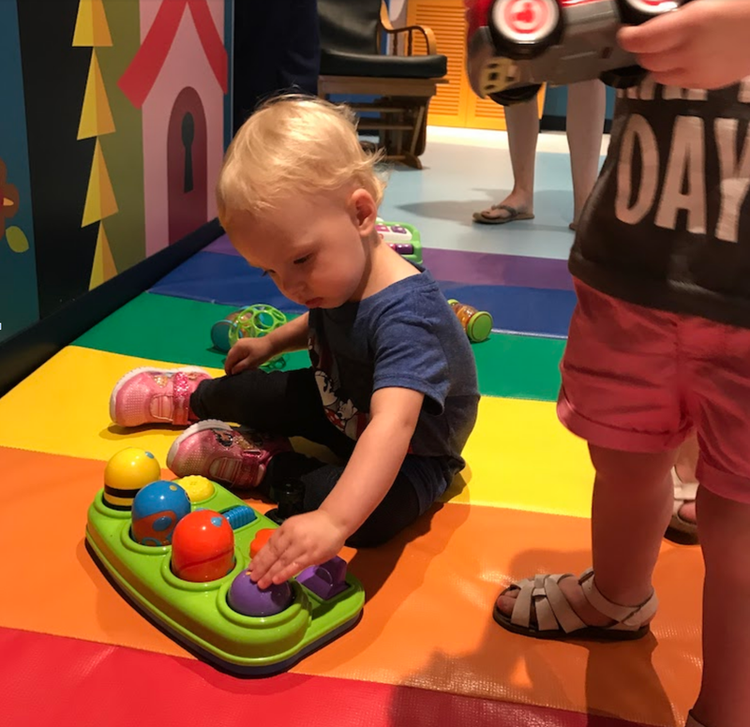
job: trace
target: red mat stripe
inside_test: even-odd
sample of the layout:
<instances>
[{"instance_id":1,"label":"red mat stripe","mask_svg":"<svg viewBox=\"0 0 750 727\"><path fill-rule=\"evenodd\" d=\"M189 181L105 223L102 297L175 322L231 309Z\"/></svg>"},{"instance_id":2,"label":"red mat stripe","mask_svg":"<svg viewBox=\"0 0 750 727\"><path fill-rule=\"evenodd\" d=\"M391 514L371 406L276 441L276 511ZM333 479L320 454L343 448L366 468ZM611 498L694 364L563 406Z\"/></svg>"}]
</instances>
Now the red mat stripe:
<instances>
[{"instance_id":1,"label":"red mat stripe","mask_svg":"<svg viewBox=\"0 0 750 727\"><path fill-rule=\"evenodd\" d=\"M0 712L3 724L39 727L165 727L195 725L294 727L383 727L406 726L456 727L460 725L506 727L529 725L536 727L637 727L632 723L616 719L467 697L413 688L333 678L288 674L266 679L240 679L220 673L199 661L0 627Z\"/></svg>"}]
</instances>

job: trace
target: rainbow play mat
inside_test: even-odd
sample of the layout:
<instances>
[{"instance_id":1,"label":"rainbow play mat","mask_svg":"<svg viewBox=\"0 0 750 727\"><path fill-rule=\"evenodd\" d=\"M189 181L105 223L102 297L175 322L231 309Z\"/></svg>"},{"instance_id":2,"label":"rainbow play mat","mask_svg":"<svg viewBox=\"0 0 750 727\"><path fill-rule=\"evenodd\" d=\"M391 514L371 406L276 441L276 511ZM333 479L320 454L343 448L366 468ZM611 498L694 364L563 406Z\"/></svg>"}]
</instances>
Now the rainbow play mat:
<instances>
[{"instance_id":1,"label":"rainbow play mat","mask_svg":"<svg viewBox=\"0 0 750 727\"><path fill-rule=\"evenodd\" d=\"M4 553L3 596L0 600L0 678L4 725L326 725L469 725L565 727L681 724L697 690L699 676L700 552L665 542L655 579L662 603L652 636L639 642L612 645L538 642L507 633L494 624L490 610L502 582L538 572L583 571L589 564L589 505L592 474L585 446L557 424L554 405L566 323L574 300L564 261L424 248L425 263L443 283L446 294L492 312L498 332L475 348L483 396L479 421L466 452L468 467L443 502L397 540L377 550L342 553L367 592L363 618L355 628L279 676L252 680L229 676L196 659L143 618L116 593L96 567L83 546L87 507L101 487L105 460L127 445L149 449L162 462L179 429L155 428L124 432L110 422L107 405L111 387L124 372L141 365L197 364L220 374L222 355L211 349L209 327L238 305L261 301L296 312L220 238L53 357L0 401L0 455L4 482L0 524L0 547ZM296 353L287 365L304 364L304 356Z\"/></svg>"}]
</instances>

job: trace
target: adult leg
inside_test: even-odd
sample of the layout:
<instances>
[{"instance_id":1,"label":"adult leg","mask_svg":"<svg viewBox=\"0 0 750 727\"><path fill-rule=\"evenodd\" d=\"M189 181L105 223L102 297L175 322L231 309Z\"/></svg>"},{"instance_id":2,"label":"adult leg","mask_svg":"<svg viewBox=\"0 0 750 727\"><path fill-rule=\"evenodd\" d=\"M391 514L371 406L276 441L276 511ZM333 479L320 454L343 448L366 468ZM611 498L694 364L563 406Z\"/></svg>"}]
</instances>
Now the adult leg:
<instances>
[{"instance_id":1,"label":"adult leg","mask_svg":"<svg viewBox=\"0 0 750 727\"><path fill-rule=\"evenodd\" d=\"M536 151L540 126L537 99L509 106L505 109L509 150L514 180L514 187L510 194L498 204L474 215L477 221L510 219L514 214L504 207L529 215L533 214L534 183Z\"/></svg>"},{"instance_id":2,"label":"adult leg","mask_svg":"<svg viewBox=\"0 0 750 727\"><path fill-rule=\"evenodd\" d=\"M284 50L279 71L279 76L282 88L295 90L317 97L318 80L320 69L320 35L316 0L292 0L289 4L290 11L288 12L283 37Z\"/></svg>"},{"instance_id":3,"label":"adult leg","mask_svg":"<svg viewBox=\"0 0 750 727\"><path fill-rule=\"evenodd\" d=\"M570 152L574 199L574 210L573 227L577 223L584 206L589 197L599 173L599 163L606 107L606 89L603 83L598 80L590 80L568 86L567 129L567 136Z\"/></svg>"}]
</instances>

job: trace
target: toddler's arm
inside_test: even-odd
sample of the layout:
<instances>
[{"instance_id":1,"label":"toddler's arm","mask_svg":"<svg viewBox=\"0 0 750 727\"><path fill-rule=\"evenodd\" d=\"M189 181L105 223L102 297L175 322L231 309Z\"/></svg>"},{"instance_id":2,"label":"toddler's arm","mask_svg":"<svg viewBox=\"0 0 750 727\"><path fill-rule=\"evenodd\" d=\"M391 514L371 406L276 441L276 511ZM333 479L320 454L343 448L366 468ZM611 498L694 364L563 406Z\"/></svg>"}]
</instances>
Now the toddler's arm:
<instances>
[{"instance_id":1,"label":"toddler's arm","mask_svg":"<svg viewBox=\"0 0 750 727\"><path fill-rule=\"evenodd\" d=\"M421 411L424 395L414 390L393 387L381 389L374 393L371 400L371 416L368 424L358 441L346 468L339 481L318 510L293 517L285 521L250 565L252 575L262 588L274 583L280 583L294 575L307 566L324 562L338 553L348 537L357 530L383 499L395 480L408 450Z\"/></svg>"},{"instance_id":2,"label":"toddler's arm","mask_svg":"<svg viewBox=\"0 0 750 727\"><path fill-rule=\"evenodd\" d=\"M750 75L750 0L694 0L682 8L658 17L640 26L623 28L618 37L623 48L637 55L640 64L652 73L656 83L686 88L713 89L728 86Z\"/></svg>"},{"instance_id":3,"label":"toddler's arm","mask_svg":"<svg viewBox=\"0 0 750 727\"><path fill-rule=\"evenodd\" d=\"M225 360L225 373L230 374L237 374L243 371L255 369L275 356L284 353L307 348L309 313L305 314L286 323L274 331L265 336L258 338L253 337L241 338L230 350Z\"/></svg>"},{"instance_id":4,"label":"toddler's arm","mask_svg":"<svg viewBox=\"0 0 750 727\"><path fill-rule=\"evenodd\" d=\"M309 313L305 313L297 318L291 320L269 334L265 337L273 350L273 355L277 355L298 350L306 349L308 344L308 339Z\"/></svg>"}]
</instances>

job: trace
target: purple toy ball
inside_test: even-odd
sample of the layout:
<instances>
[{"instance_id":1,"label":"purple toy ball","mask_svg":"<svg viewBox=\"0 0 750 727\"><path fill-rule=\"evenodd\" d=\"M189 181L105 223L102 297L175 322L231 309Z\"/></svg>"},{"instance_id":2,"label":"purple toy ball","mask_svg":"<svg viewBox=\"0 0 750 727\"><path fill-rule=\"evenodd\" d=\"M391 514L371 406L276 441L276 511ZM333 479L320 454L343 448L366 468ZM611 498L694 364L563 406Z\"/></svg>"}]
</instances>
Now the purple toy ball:
<instances>
[{"instance_id":1,"label":"purple toy ball","mask_svg":"<svg viewBox=\"0 0 750 727\"><path fill-rule=\"evenodd\" d=\"M228 604L233 610L246 616L263 617L274 615L282 612L290 606L293 600L292 590L288 582L277 585L272 585L265 589L260 589L250 576L249 571L244 571L236 576L228 592Z\"/></svg>"}]
</instances>

